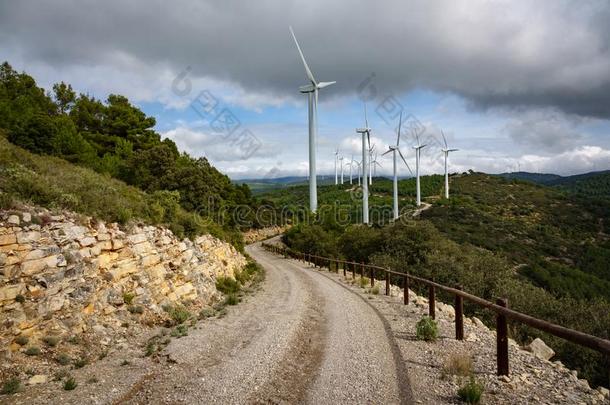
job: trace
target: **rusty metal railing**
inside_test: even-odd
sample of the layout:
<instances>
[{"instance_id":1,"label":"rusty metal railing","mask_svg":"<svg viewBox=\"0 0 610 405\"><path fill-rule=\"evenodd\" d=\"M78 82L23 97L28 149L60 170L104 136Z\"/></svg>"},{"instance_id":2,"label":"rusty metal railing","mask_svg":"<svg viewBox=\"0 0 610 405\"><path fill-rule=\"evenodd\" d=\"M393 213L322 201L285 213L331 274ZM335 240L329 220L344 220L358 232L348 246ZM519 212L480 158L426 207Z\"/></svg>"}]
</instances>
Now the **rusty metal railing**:
<instances>
[{"instance_id":1,"label":"rusty metal railing","mask_svg":"<svg viewBox=\"0 0 610 405\"><path fill-rule=\"evenodd\" d=\"M402 287L404 291L404 305L409 304L409 286L412 281L428 286L428 313L431 318L435 319L435 298L436 290L441 290L454 296L455 322L455 336L457 340L463 340L464 336L463 319L464 315L463 306L464 299L496 313L497 375L509 375L508 333L507 320L511 319L552 335L582 346L595 350L610 357L610 341L585 333L558 325L508 308L508 301L503 298L498 298L494 303L463 291L461 286L449 287L427 279L406 273L397 272L383 267L339 259L324 257L306 253L297 252L291 249L269 244L263 243L263 247L271 252L312 264L316 267L327 267L330 271L334 263L337 270L341 267L346 278L349 270L354 279L357 271L362 278L366 274L370 275L371 288L375 283L375 276L378 271L383 272L385 276L385 294L390 295L390 274L402 279Z\"/></svg>"}]
</instances>

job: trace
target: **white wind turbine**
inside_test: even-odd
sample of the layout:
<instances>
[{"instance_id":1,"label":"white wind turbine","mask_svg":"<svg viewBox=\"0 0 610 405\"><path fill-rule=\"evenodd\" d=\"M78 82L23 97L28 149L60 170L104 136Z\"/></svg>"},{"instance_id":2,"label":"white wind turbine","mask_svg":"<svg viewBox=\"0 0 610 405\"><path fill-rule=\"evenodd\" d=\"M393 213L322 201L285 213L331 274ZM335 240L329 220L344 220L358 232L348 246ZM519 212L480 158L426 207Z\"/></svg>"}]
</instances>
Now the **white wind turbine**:
<instances>
[{"instance_id":1,"label":"white wind turbine","mask_svg":"<svg viewBox=\"0 0 610 405\"><path fill-rule=\"evenodd\" d=\"M370 150L370 134L371 130L368 125L368 121L366 111L366 103L364 108L365 122L365 128L357 128L355 132L362 134L362 187L363 209L363 223L367 225L369 221L368 198L368 193L367 170L369 170L367 163L367 156ZM368 142L368 148L366 147Z\"/></svg>"},{"instance_id":2,"label":"white wind turbine","mask_svg":"<svg viewBox=\"0 0 610 405\"><path fill-rule=\"evenodd\" d=\"M415 150L416 158L416 205L419 207L421 204L421 199L420 178L420 155L421 149L427 145L421 145L417 134L416 132L417 146L412 146Z\"/></svg>"},{"instance_id":3,"label":"white wind turbine","mask_svg":"<svg viewBox=\"0 0 610 405\"><path fill-rule=\"evenodd\" d=\"M353 154L352 154L350 162L348 163L349 167L349 179L350 185L353 184L352 181L353 177L352 175L354 162Z\"/></svg>"},{"instance_id":4,"label":"white wind turbine","mask_svg":"<svg viewBox=\"0 0 610 405\"><path fill-rule=\"evenodd\" d=\"M335 185L339 184L338 183L338 166L337 168L338 157L339 149L337 148L334 154L335 156Z\"/></svg>"},{"instance_id":5,"label":"white wind turbine","mask_svg":"<svg viewBox=\"0 0 610 405\"><path fill-rule=\"evenodd\" d=\"M397 140L395 145L390 145L389 150L382 154L382 156L392 152L393 156L393 210L394 220L398 219L399 215L398 198L398 191L397 168L397 151L403 161L411 174L412 174L410 167L407 162L399 148L400 137L402 116L402 111L399 119L399 125L397 135Z\"/></svg>"},{"instance_id":6,"label":"white wind turbine","mask_svg":"<svg viewBox=\"0 0 610 405\"><path fill-rule=\"evenodd\" d=\"M371 160L371 165L373 169L373 176L376 177L376 168L377 166L381 168L382 168L382 166L377 160L377 152L375 152L374 157L375 158Z\"/></svg>"},{"instance_id":7,"label":"white wind turbine","mask_svg":"<svg viewBox=\"0 0 610 405\"><path fill-rule=\"evenodd\" d=\"M445 198L448 199L449 197L449 190L448 169L448 154L451 152L458 151L458 149L448 149L448 147L446 139L442 130L441 131L441 135L442 135L445 147L442 150L444 154L444 158L445 180Z\"/></svg>"},{"instance_id":8,"label":"white wind turbine","mask_svg":"<svg viewBox=\"0 0 610 405\"><path fill-rule=\"evenodd\" d=\"M344 158L342 155L339 159L340 165L340 184L343 185L344 181L344 171L343 162Z\"/></svg>"},{"instance_id":9,"label":"white wind turbine","mask_svg":"<svg viewBox=\"0 0 610 405\"><path fill-rule=\"evenodd\" d=\"M310 210L314 213L317 209L317 189L316 166L316 158L315 154L316 150L317 124L317 113L318 91L335 83L335 81L329 82L317 82L308 66L292 28L293 27L289 27L291 33L305 68L307 78L310 80L310 84L298 87L300 92L308 94L309 128L309 190Z\"/></svg>"}]
</instances>

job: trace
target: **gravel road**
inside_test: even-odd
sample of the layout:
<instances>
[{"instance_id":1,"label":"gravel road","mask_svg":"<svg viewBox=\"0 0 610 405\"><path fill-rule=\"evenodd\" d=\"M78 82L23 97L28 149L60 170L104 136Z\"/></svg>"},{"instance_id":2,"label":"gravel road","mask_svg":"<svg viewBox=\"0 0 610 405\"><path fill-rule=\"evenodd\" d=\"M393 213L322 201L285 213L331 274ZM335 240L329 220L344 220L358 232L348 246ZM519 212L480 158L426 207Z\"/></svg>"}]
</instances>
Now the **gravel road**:
<instances>
[{"instance_id":1,"label":"gravel road","mask_svg":"<svg viewBox=\"0 0 610 405\"><path fill-rule=\"evenodd\" d=\"M303 264L293 260L282 259L263 250L258 243L247 247L247 252L266 269L266 278L261 290L226 317L205 325L185 338L173 342L167 349L169 356L175 363L172 367L158 372L150 380L136 387L120 400L134 403L376 403L406 403L410 397L408 382L399 351L386 335L387 327L373 307L360 297L325 275L305 268Z\"/></svg>"}]
</instances>

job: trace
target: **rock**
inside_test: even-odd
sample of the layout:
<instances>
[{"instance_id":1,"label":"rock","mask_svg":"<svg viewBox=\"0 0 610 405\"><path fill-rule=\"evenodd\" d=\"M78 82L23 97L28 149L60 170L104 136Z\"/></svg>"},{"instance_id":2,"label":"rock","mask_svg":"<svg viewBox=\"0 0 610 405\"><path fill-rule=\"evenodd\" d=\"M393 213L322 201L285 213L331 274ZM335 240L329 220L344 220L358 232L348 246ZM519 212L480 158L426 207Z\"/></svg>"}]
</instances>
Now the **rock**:
<instances>
[{"instance_id":1,"label":"rock","mask_svg":"<svg viewBox=\"0 0 610 405\"><path fill-rule=\"evenodd\" d=\"M472 333L469 333L465 339L468 342L477 342L479 340L475 334L471 332Z\"/></svg>"},{"instance_id":2,"label":"rock","mask_svg":"<svg viewBox=\"0 0 610 405\"><path fill-rule=\"evenodd\" d=\"M19 225L20 223L20 221L19 216L15 215L10 215L7 221L8 224L15 225Z\"/></svg>"},{"instance_id":3,"label":"rock","mask_svg":"<svg viewBox=\"0 0 610 405\"><path fill-rule=\"evenodd\" d=\"M8 285L0 288L0 301L4 301L13 300L22 292L24 288L24 284L16 284L14 285Z\"/></svg>"},{"instance_id":4,"label":"rock","mask_svg":"<svg viewBox=\"0 0 610 405\"><path fill-rule=\"evenodd\" d=\"M8 245L12 245L16 243L17 242L16 235L12 233L8 234L6 234L0 235L0 244L1 246Z\"/></svg>"},{"instance_id":5,"label":"rock","mask_svg":"<svg viewBox=\"0 0 610 405\"><path fill-rule=\"evenodd\" d=\"M42 384L47 382L48 378L46 375L39 374L31 377L28 381L28 385L33 385Z\"/></svg>"},{"instance_id":6,"label":"rock","mask_svg":"<svg viewBox=\"0 0 610 405\"><path fill-rule=\"evenodd\" d=\"M585 379L578 379L577 381L577 385L584 390L588 391L590 388L588 381Z\"/></svg>"},{"instance_id":7,"label":"rock","mask_svg":"<svg viewBox=\"0 0 610 405\"><path fill-rule=\"evenodd\" d=\"M610 392L607 388L600 386L597 389L599 393L605 397L610 397Z\"/></svg>"},{"instance_id":8,"label":"rock","mask_svg":"<svg viewBox=\"0 0 610 405\"><path fill-rule=\"evenodd\" d=\"M526 345L526 350L531 352L538 357L544 360L548 360L554 356L555 352L549 347L539 338L535 338L527 347Z\"/></svg>"},{"instance_id":9,"label":"rock","mask_svg":"<svg viewBox=\"0 0 610 405\"><path fill-rule=\"evenodd\" d=\"M22 218L24 222L31 222L31 214L27 212L25 212L22 214Z\"/></svg>"},{"instance_id":10,"label":"rock","mask_svg":"<svg viewBox=\"0 0 610 405\"><path fill-rule=\"evenodd\" d=\"M20 244L24 244L29 243L36 242L40 239L41 235L41 233L37 231L31 231L27 232L21 232L17 233L16 238L17 236L17 242Z\"/></svg>"},{"instance_id":11,"label":"rock","mask_svg":"<svg viewBox=\"0 0 610 405\"><path fill-rule=\"evenodd\" d=\"M90 237L85 237L78 240L78 241L81 246L82 247L86 247L94 245L97 241L95 238L88 236Z\"/></svg>"},{"instance_id":12,"label":"rock","mask_svg":"<svg viewBox=\"0 0 610 405\"><path fill-rule=\"evenodd\" d=\"M22 263L21 266L22 273L25 275L31 275L36 274L49 267L56 267L60 260L59 255L54 255L45 258L34 260L30 260Z\"/></svg>"},{"instance_id":13,"label":"rock","mask_svg":"<svg viewBox=\"0 0 610 405\"><path fill-rule=\"evenodd\" d=\"M476 317L472 317L472 320L476 327L477 327L484 330L489 330L485 324L478 318Z\"/></svg>"},{"instance_id":14,"label":"rock","mask_svg":"<svg viewBox=\"0 0 610 405\"><path fill-rule=\"evenodd\" d=\"M511 380L509 376L503 375L497 378L499 379L499 380L504 382L507 383L511 382Z\"/></svg>"}]
</instances>

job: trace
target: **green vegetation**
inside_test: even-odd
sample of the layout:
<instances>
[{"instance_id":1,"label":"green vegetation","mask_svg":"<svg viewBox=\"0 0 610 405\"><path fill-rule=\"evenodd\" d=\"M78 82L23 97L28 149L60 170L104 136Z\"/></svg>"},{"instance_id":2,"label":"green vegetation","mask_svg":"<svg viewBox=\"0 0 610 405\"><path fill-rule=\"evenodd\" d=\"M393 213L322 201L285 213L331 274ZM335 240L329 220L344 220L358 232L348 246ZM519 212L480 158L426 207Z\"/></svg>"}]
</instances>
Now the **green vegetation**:
<instances>
[{"instance_id":1,"label":"green vegetation","mask_svg":"<svg viewBox=\"0 0 610 405\"><path fill-rule=\"evenodd\" d=\"M443 367L443 374L445 375L470 376L474 374L473 358L471 354L463 353L452 353L447 358Z\"/></svg>"},{"instance_id":2,"label":"green vegetation","mask_svg":"<svg viewBox=\"0 0 610 405\"><path fill-rule=\"evenodd\" d=\"M2 389L0 390L0 394L7 395L11 395L18 392L21 388L21 383L19 379L15 377L13 377L5 381L2 385Z\"/></svg>"},{"instance_id":3,"label":"green vegetation","mask_svg":"<svg viewBox=\"0 0 610 405\"><path fill-rule=\"evenodd\" d=\"M126 292L124 293L123 294L123 300L125 304L130 305L132 304L135 297L135 294L130 292Z\"/></svg>"},{"instance_id":4,"label":"green vegetation","mask_svg":"<svg viewBox=\"0 0 610 405\"><path fill-rule=\"evenodd\" d=\"M43 339L43 341L46 345L50 347L54 347L58 345L61 340L62 339L58 336L50 335L49 336L45 336Z\"/></svg>"},{"instance_id":5,"label":"green vegetation","mask_svg":"<svg viewBox=\"0 0 610 405\"><path fill-rule=\"evenodd\" d=\"M344 222L327 213L292 227L284 236L284 242L293 249L303 252L373 264L435 280L449 286L461 284L466 291L491 301L499 297L507 298L511 308L558 324L604 338L610 339L610 273L607 266L610 261L610 203L577 196L552 188L523 181L476 173L452 176L452 199L428 198L433 206L422 213L419 219L403 219L393 224L376 223L367 227L356 224L358 219ZM600 354L519 324L511 324L511 336L523 343L539 336L552 347L562 361L595 384L607 384L607 370L610 365ZM493 325L491 314L466 301L465 312ZM439 299L451 303L453 298L440 292ZM422 184L428 183L428 177L423 177ZM359 205L361 200L354 200L353 204Z\"/></svg>"},{"instance_id":6,"label":"green vegetation","mask_svg":"<svg viewBox=\"0 0 610 405\"><path fill-rule=\"evenodd\" d=\"M36 356L41 354L41 351L39 347L35 346L31 346L27 348L24 353L29 356Z\"/></svg>"},{"instance_id":7,"label":"green vegetation","mask_svg":"<svg viewBox=\"0 0 610 405\"><path fill-rule=\"evenodd\" d=\"M191 314L184 306L175 304L177 305L167 305L163 307L164 311L168 314L175 324L178 325L183 323L191 317Z\"/></svg>"},{"instance_id":8,"label":"green vegetation","mask_svg":"<svg viewBox=\"0 0 610 405\"><path fill-rule=\"evenodd\" d=\"M417 322L416 327L416 336L418 340L431 341L435 341L438 336L438 327L435 321L431 317L425 316Z\"/></svg>"},{"instance_id":9,"label":"green vegetation","mask_svg":"<svg viewBox=\"0 0 610 405\"><path fill-rule=\"evenodd\" d=\"M24 335L20 335L15 339L15 343L19 344L20 346L24 346L29 342L29 338L28 337Z\"/></svg>"},{"instance_id":10,"label":"green vegetation","mask_svg":"<svg viewBox=\"0 0 610 405\"><path fill-rule=\"evenodd\" d=\"M85 357L75 360L73 364L76 369L81 368L88 364L88 361Z\"/></svg>"},{"instance_id":11,"label":"green vegetation","mask_svg":"<svg viewBox=\"0 0 610 405\"><path fill-rule=\"evenodd\" d=\"M476 404L480 403L482 395L484 391L484 386L480 383L472 376L467 383L461 387L458 391L458 395L461 400L468 404Z\"/></svg>"},{"instance_id":12,"label":"green vegetation","mask_svg":"<svg viewBox=\"0 0 610 405\"><path fill-rule=\"evenodd\" d=\"M77 386L78 385L76 381L73 377L70 377L64 382L63 389L67 391L74 390Z\"/></svg>"},{"instance_id":13,"label":"green vegetation","mask_svg":"<svg viewBox=\"0 0 610 405\"><path fill-rule=\"evenodd\" d=\"M72 360L67 354L63 353L61 354L60 354L55 358L56 362L60 364L61 365L65 365L69 364Z\"/></svg>"}]
</instances>

